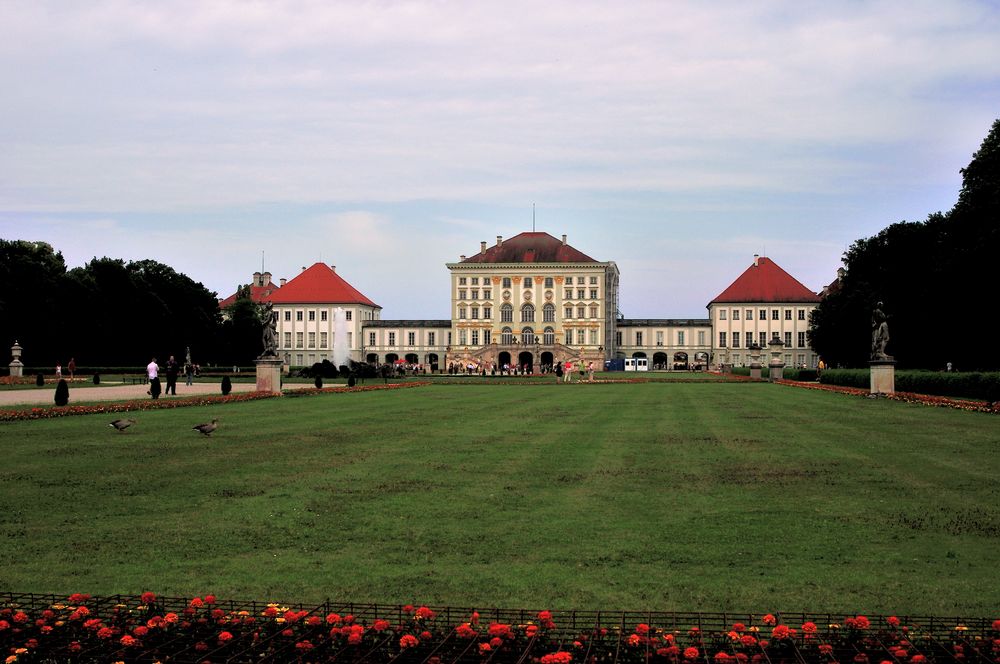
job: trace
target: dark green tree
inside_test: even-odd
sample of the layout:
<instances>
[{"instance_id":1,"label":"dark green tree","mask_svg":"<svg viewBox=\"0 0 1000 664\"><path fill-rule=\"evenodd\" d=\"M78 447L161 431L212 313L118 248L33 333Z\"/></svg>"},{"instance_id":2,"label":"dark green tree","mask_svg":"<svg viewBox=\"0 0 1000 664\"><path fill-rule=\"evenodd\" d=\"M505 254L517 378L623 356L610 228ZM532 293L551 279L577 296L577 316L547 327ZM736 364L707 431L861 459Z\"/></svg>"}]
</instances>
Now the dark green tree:
<instances>
[{"instance_id":1,"label":"dark green tree","mask_svg":"<svg viewBox=\"0 0 1000 664\"><path fill-rule=\"evenodd\" d=\"M238 287L236 300L224 311L221 333L220 363L224 365L248 365L262 353L262 324L263 308L252 300L250 286Z\"/></svg>"}]
</instances>

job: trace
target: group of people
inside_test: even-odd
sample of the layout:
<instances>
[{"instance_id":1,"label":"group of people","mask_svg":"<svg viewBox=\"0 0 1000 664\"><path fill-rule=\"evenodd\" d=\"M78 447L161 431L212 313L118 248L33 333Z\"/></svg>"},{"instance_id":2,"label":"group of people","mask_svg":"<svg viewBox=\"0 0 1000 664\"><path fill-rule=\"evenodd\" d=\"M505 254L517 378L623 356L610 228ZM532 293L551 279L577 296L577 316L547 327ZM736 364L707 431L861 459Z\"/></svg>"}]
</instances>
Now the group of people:
<instances>
[{"instance_id":1,"label":"group of people","mask_svg":"<svg viewBox=\"0 0 1000 664\"><path fill-rule=\"evenodd\" d=\"M68 372L70 377L70 382L74 382L75 376L76 367L75 358L71 357L69 361L66 366ZM55 367L55 375L57 380L62 379L62 364L57 363Z\"/></svg>"},{"instance_id":2,"label":"group of people","mask_svg":"<svg viewBox=\"0 0 1000 664\"><path fill-rule=\"evenodd\" d=\"M172 354L163 368L166 380L165 394L176 396L177 380L181 367ZM160 396L162 388L159 378L161 368L157 363L156 357L153 357L146 368L149 385L147 392L154 400ZM186 386L192 386L194 377L198 374L199 366L187 360L183 368L186 378Z\"/></svg>"},{"instance_id":3,"label":"group of people","mask_svg":"<svg viewBox=\"0 0 1000 664\"><path fill-rule=\"evenodd\" d=\"M564 363L556 362L556 368L555 372L557 382L561 381L567 383L572 382L572 376L575 371L579 373L582 381L585 373L589 382L593 382L595 369L593 360L589 362L585 365L581 359L576 365L571 360Z\"/></svg>"}]
</instances>

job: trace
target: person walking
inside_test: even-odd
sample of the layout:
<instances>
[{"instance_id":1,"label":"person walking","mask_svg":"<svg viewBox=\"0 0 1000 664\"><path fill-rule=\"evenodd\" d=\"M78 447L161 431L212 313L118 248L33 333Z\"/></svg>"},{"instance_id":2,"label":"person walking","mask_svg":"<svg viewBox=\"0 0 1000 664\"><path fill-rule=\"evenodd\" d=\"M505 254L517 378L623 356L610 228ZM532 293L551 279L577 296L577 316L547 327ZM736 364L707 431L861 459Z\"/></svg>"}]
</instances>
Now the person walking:
<instances>
[{"instance_id":1,"label":"person walking","mask_svg":"<svg viewBox=\"0 0 1000 664\"><path fill-rule=\"evenodd\" d=\"M165 394L170 394L176 397L176 384L179 371L179 366L173 355L171 355L166 365L166 378L167 380Z\"/></svg>"},{"instance_id":2,"label":"person walking","mask_svg":"<svg viewBox=\"0 0 1000 664\"><path fill-rule=\"evenodd\" d=\"M158 377L159 367L156 362L156 358L154 356L146 369L150 387L147 393L154 399L158 399L161 392L161 385Z\"/></svg>"},{"instance_id":3,"label":"person walking","mask_svg":"<svg viewBox=\"0 0 1000 664\"><path fill-rule=\"evenodd\" d=\"M73 382L75 375L76 365L75 360L72 356L67 365L67 369L70 375L70 381Z\"/></svg>"},{"instance_id":4,"label":"person walking","mask_svg":"<svg viewBox=\"0 0 1000 664\"><path fill-rule=\"evenodd\" d=\"M184 367L186 376L186 386L193 386L194 368L194 364L187 362Z\"/></svg>"},{"instance_id":5,"label":"person walking","mask_svg":"<svg viewBox=\"0 0 1000 664\"><path fill-rule=\"evenodd\" d=\"M594 365L593 361L590 361L587 366L588 382L594 382Z\"/></svg>"}]
</instances>

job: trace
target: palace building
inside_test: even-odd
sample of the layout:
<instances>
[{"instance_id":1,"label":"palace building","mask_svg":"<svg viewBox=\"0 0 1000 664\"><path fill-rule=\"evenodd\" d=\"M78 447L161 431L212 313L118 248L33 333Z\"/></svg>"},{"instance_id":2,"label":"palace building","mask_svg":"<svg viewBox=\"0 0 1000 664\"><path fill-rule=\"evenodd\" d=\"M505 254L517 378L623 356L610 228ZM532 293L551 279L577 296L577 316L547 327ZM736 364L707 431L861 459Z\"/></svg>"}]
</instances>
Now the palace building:
<instances>
[{"instance_id":1,"label":"palace building","mask_svg":"<svg viewBox=\"0 0 1000 664\"><path fill-rule=\"evenodd\" d=\"M716 364L749 365L748 347L752 344L767 345L775 336L784 344L785 364L815 366L818 358L805 342L810 312L821 299L768 258L754 256L754 263L708 305L707 319L626 319L619 314L619 269L613 261L598 261L570 245L565 234L560 239L543 232L525 232L506 240L497 235L495 244L481 243L478 253L448 264L450 320L383 320L381 307L344 280L333 267L318 262L290 280L272 284L269 273L255 273L251 296L258 302L270 301L278 315L278 352L289 366L308 366L324 360L334 361L335 346L353 361L381 364L402 362L431 371L444 371L453 366L490 371L495 367L525 367L534 372L550 369L557 361L592 362L599 367L614 359L636 360L632 367L667 370L703 369ZM236 297L232 296L219 304L227 307Z\"/></svg>"}]
</instances>

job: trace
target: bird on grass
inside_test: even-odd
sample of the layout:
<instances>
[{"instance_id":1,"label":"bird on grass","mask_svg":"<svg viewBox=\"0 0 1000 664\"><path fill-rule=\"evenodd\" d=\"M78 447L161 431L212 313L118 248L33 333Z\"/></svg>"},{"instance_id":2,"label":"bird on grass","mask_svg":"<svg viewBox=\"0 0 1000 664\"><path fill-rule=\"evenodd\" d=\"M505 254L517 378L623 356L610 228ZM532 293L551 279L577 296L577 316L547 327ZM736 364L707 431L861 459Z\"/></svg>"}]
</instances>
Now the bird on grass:
<instances>
[{"instance_id":1,"label":"bird on grass","mask_svg":"<svg viewBox=\"0 0 1000 664\"><path fill-rule=\"evenodd\" d=\"M108 425L116 430L121 433L125 431L129 427L135 424L137 420L131 419L116 419Z\"/></svg>"},{"instance_id":2,"label":"bird on grass","mask_svg":"<svg viewBox=\"0 0 1000 664\"><path fill-rule=\"evenodd\" d=\"M192 429L206 436L210 436L213 431L216 430L218 423L218 419L214 419L209 423L205 423L196 425Z\"/></svg>"}]
</instances>

